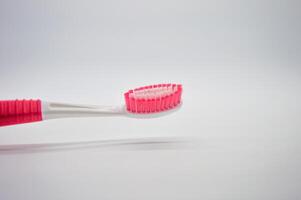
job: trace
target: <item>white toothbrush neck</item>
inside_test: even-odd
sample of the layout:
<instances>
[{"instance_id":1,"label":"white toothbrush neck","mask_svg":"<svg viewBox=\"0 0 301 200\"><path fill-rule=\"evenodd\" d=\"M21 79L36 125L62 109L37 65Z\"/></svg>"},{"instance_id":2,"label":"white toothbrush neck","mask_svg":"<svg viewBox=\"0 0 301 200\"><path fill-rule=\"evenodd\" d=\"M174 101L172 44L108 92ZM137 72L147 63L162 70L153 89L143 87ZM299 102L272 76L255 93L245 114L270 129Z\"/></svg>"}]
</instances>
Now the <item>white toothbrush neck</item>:
<instances>
[{"instance_id":1,"label":"white toothbrush neck","mask_svg":"<svg viewBox=\"0 0 301 200\"><path fill-rule=\"evenodd\" d=\"M47 102L43 101L42 104L42 114L43 120L59 118L63 118L84 117L91 117L112 116L118 116L123 115L125 114L125 110L123 106L99 106L89 105L69 104L65 103Z\"/></svg>"}]
</instances>

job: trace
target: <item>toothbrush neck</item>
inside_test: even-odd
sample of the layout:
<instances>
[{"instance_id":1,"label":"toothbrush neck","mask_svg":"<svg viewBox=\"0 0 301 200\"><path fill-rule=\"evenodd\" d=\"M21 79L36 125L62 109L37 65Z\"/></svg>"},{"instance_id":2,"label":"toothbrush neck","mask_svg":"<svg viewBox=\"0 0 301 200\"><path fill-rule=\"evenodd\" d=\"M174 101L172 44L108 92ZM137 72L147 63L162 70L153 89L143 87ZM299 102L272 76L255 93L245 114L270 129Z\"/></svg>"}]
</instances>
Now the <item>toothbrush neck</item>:
<instances>
[{"instance_id":1,"label":"toothbrush neck","mask_svg":"<svg viewBox=\"0 0 301 200\"><path fill-rule=\"evenodd\" d=\"M66 118L83 117L87 117L116 116L120 116L126 113L124 107L120 106L97 106L91 105L69 104L65 103L47 102L43 101L42 104L42 114L43 120L59 118Z\"/></svg>"}]
</instances>

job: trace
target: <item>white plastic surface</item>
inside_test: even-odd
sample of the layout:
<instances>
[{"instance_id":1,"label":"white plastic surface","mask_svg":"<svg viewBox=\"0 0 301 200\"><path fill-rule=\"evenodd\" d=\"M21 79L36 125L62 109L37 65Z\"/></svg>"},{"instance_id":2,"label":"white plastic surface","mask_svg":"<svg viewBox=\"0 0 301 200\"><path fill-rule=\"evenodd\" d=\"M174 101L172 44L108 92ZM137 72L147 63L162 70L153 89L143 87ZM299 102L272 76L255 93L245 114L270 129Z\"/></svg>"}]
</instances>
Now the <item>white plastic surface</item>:
<instances>
[{"instance_id":1,"label":"white plastic surface","mask_svg":"<svg viewBox=\"0 0 301 200\"><path fill-rule=\"evenodd\" d=\"M125 112L124 106L117 106L87 105L71 104L63 103L49 102L43 101L42 104L42 112L43 120L61 118L66 118L87 117L100 117L119 116L126 115L126 110Z\"/></svg>"}]
</instances>

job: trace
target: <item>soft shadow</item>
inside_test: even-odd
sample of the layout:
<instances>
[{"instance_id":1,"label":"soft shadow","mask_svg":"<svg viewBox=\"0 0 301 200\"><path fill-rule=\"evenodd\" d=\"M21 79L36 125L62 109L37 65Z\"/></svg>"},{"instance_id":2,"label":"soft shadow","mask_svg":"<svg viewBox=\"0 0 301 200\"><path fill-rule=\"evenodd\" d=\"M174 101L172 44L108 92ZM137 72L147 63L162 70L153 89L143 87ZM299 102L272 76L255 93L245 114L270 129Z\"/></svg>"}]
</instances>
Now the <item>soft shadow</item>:
<instances>
[{"instance_id":1,"label":"soft shadow","mask_svg":"<svg viewBox=\"0 0 301 200\"><path fill-rule=\"evenodd\" d=\"M0 154L11 154L34 153L42 152L61 151L82 149L90 149L95 148L99 149L120 150L158 150L182 149L188 149L193 147L192 143L195 143L195 139L188 137L150 137L146 138L139 138L117 139L108 140L88 141L75 142L53 143L27 144L0 145Z\"/></svg>"}]
</instances>

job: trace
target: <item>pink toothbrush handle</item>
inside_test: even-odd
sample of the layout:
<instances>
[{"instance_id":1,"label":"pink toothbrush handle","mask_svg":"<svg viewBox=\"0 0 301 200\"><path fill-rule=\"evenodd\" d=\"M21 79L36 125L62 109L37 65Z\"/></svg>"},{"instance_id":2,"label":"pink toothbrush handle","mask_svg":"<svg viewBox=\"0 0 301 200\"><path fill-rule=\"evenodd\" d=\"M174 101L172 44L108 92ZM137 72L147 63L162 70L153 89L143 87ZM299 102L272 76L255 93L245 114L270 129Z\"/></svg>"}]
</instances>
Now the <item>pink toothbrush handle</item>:
<instances>
[{"instance_id":1,"label":"pink toothbrush handle","mask_svg":"<svg viewBox=\"0 0 301 200\"><path fill-rule=\"evenodd\" d=\"M0 100L0 126L5 126L18 124L34 122L38 121L42 121L42 117L41 100Z\"/></svg>"}]
</instances>

